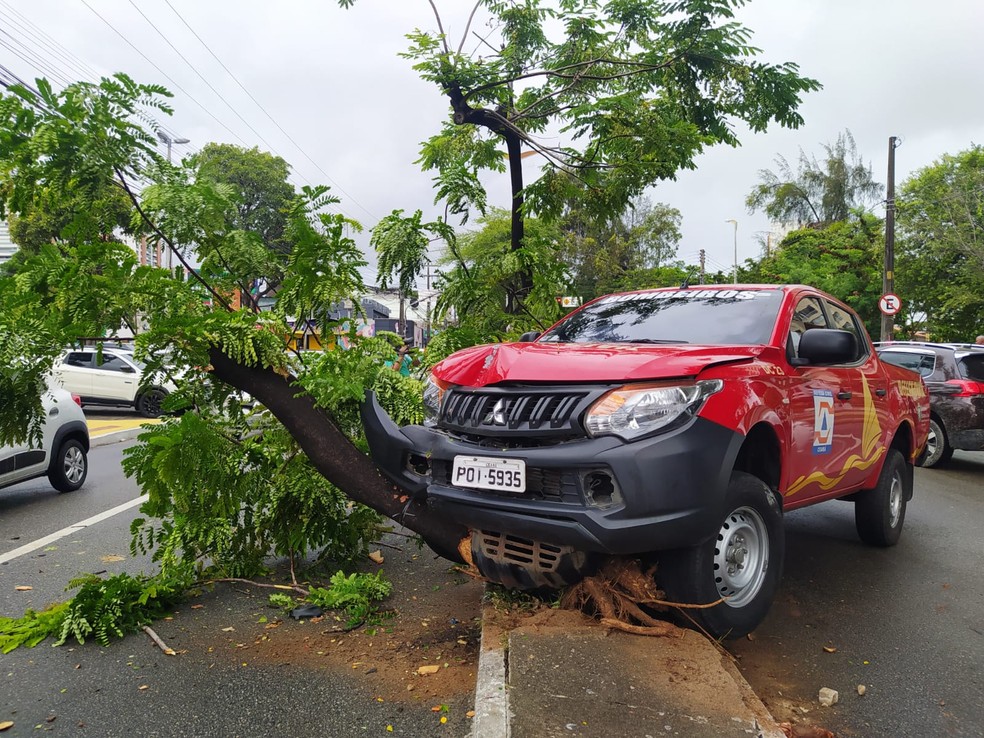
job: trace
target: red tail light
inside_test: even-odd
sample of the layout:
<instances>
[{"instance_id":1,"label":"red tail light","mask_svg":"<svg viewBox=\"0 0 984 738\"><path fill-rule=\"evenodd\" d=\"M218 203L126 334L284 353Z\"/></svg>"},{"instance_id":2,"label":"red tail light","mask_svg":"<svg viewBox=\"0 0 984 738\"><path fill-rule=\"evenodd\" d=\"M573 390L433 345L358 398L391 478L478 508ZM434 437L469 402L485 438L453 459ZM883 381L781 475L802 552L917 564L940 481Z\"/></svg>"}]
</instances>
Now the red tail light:
<instances>
[{"instance_id":1,"label":"red tail light","mask_svg":"<svg viewBox=\"0 0 984 738\"><path fill-rule=\"evenodd\" d=\"M81 408L82 406L81 398L79 395L72 393L71 397L74 402Z\"/></svg>"},{"instance_id":2,"label":"red tail light","mask_svg":"<svg viewBox=\"0 0 984 738\"><path fill-rule=\"evenodd\" d=\"M984 383L970 380L953 380L945 383L944 387L948 390L948 394L955 397L972 397L984 395Z\"/></svg>"}]
</instances>

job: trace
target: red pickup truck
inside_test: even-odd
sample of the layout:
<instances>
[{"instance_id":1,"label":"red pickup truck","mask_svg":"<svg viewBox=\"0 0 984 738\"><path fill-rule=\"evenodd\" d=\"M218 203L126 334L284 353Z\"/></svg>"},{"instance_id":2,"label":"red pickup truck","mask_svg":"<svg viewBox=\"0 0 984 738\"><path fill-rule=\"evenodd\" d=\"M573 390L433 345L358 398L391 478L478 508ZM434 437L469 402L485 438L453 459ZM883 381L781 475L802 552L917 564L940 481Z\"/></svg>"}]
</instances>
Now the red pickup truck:
<instances>
[{"instance_id":1,"label":"red pickup truck","mask_svg":"<svg viewBox=\"0 0 984 738\"><path fill-rule=\"evenodd\" d=\"M650 290L605 296L589 302L540 335L527 335L519 342L478 346L457 352L435 366L424 390L425 424L398 428L369 393L362 414L374 460L391 480L472 531L472 558L485 577L520 588L561 587L589 573L605 555L628 555L657 560L657 582L677 603L720 603L691 613L714 636L736 637L752 631L766 615L780 580L784 554L783 512L837 498L854 501L857 533L866 543L889 547L898 541L913 488L913 465L926 441L930 414L927 394L918 374L880 361L860 320L842 301L803 285L719 285Z\"/></svg>"}]
</instances>

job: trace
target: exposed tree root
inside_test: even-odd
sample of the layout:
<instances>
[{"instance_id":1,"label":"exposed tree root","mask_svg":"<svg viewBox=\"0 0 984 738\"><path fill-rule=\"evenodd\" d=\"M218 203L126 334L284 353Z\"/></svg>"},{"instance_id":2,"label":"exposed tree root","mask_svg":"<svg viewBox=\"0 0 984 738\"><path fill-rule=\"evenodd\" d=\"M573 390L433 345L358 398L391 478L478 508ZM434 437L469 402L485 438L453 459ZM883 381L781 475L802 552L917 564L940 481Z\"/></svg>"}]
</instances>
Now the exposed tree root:
<instances>
[{"instance_id":1,"label":"exposed tree root","mask_svg":"<svg viewBox=\"0 0 984 738\"><path fill-rule=\"evenodd\" d=\"M561 599L560 606L564 608L578 610L597 618L608 627L635 634L651 636L681 636L683 631L676 626L651 614L646 609L662 611L674 603L666 602L653 577L655 566L643 570L641 561L630 559L610 558L596 575L585 578L569 589Z\"/></svg>"}]
</instances>

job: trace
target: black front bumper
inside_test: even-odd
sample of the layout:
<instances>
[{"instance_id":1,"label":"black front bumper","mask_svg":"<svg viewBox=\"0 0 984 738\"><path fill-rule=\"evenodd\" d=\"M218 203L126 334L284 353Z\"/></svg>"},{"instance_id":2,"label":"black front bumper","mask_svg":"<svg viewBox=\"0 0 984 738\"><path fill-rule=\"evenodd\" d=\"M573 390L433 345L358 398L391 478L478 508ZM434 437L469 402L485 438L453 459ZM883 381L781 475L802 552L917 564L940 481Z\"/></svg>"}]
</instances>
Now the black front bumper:
<instances>
[{"instance_id":1,"label":"black front bumper","mask_svg":"<svg viewBox=\"0 0 984 738\"><path fill-rule=\"evenodd\" d=\"M372 393L368 393L361 412L373 459L385 475L412 495L424 496L435 511L474 530L493 531L604 554L631 555L695 545L717 533L724 510L724 499L732 468L743 438L739 433L699 417L671 432L629 443L615 437L585 438L545 446L509 448L455 438L435 428L415 426L398 427L381 408ZM524 460L527 468L528 492L510 495L489 491L454 487L450 482L450 468L456 455L495 457ZM599 481L612 480L613 495L592 495Z\"/></svg>"}]
</instances>

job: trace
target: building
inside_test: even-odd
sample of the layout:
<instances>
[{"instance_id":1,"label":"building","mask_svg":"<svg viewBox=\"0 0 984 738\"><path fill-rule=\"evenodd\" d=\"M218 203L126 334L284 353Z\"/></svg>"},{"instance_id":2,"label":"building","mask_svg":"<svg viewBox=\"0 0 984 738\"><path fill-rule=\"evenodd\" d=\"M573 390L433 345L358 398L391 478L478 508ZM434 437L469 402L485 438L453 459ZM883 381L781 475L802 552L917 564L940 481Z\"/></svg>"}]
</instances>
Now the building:
<instances>
[{"instance_id":1,"label":"building","mask_svg":"<svg viewBox=\"0 0 984 738\"><path fill-rule=\"evenodd\" d=\"M0 221L0 263L7 262L18 249L18 246L11 241L9 230L5 221Z\"/></svg>"}]
</instances>

